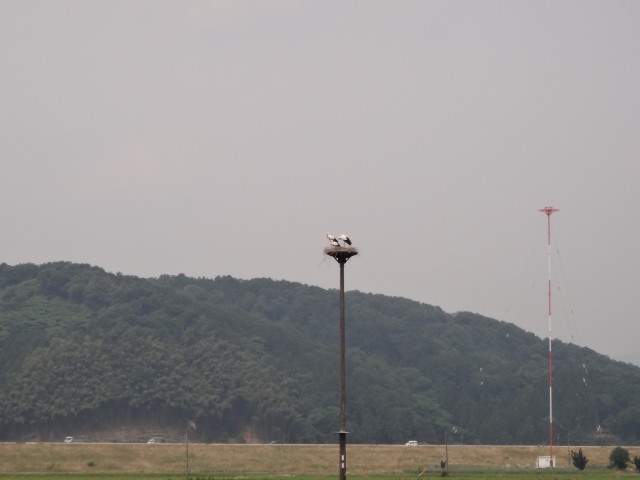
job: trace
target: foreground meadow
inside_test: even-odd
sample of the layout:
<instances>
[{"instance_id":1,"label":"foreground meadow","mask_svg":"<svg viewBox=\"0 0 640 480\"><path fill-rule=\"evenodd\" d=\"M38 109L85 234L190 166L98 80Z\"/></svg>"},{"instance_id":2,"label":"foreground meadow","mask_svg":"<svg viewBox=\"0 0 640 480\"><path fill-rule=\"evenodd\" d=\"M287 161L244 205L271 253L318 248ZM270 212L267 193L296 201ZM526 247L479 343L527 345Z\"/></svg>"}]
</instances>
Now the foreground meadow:
<instances>
[{"instance_id":1,"label":"foreground meadow","mask_svg":"<svg viewBox=\"0 0 640 480\"><path fill-rule=\"evenodd\" d=\"M55 474L0 474L0 480L183 480L187 478L194 480L291 480L292 476L288 475L264 475L256 476L248 475L234 476L212 475L158 474L88 474L59 473ZM499 478L501 480L612 480L637 477L637 474L629 472L617 472L600 470L584 472L558 470L542 472L507 472L488 469L486 470L464 471L450 472L447 478L452 478L460 480L486 480ZM361 476L349 475L347 480L391 480L430 479L443 478L440 473L431 473L419 476L408 474L394 474ZM296 480L335 480L338 474L331 476L294 475Z\"/></svg>"},{"instance_id":2,"label":"foreground meadow","mask_svg":"<svg viewBox=\"0 0 640 480\"><path fill-rule=\"evenodd\" d=\"M187 446L178 444L43 444L0 444L0 480L28 479L33 480L84 479L135 480L141 479L154 480L184 478L187 472L191 478L208 480L213 479L248 478L252 480L290 478L321 480L337 477L338 445L262 445L196 444ZM439 445L409 447L392 445L349 445L347 449L348 478L356 480L381 480L441 477L440 461L448 454L449 462L449 477L476 479L493 478L526 480L531 479L544 479L581 478L593 480L631 476L638 477L638 473L613 471L606 468L611 447L581 447L589 460L588 470L581 472L569 465L569 451L578 447L556 449L558 468L551 470L534 468L536 456L549 454L545 447L517 446L480 446L458 445L446 447ZM631 456L640 455L640 447L628 447Z\"/></svg>"}]
</instances>

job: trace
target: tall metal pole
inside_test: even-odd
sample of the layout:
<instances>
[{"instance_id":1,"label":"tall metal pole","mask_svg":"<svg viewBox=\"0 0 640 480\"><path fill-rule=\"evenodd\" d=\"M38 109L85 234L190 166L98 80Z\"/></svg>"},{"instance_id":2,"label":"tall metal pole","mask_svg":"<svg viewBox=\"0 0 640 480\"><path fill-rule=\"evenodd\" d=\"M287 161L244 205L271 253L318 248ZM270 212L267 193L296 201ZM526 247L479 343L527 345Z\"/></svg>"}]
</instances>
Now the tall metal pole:
<instances>
[{"instance_id":1,"label":"tall metal pole","mask_svg":"<svg viewBox=\"0 0 640 480\"><path fill-rule=\"evenodd\" d=\"M347 260L345 257L338 259L340 267L340 399L339 438L339 480L346 480L346 387L345 372L346 368L345 353L345 312L344 289L344 266Z\"/></svg>"},{"instance_id":2,"label":"tall metal pole","mask_svg":"<svg viewBox=\"0 0 640 480\"><path fill-rule=\"evenodd\" d=\"M188 431L188 427L185 433L186 453L186 473L188 477L190 475L189 466L189 450Z\"/></svg>"},{"instance_id":3,"label":"tall metal pole","mask_svg":"<svg viewBox=\"0 0 640 480\"><path fill-rule=\"evenodd\" d=\"M548 357L549 379L549 435L550 457L550 466L554 468L553 445L553 403L552 399L553 395L553 379L552 356L552 310L551 277L551 223L550 219L552 214L559 210L547 205L545 208L539 210L547 215L547 249L548 271Z\"/></svg>"},{"instance_id":4,"label":"tall metal pole","mask_svg":"<svg viewBox=\"0 0 640 480\"><path fill-rule=\"evenodd\" d=\"M448 446L447 437L447 430L445 430L445 462L446 472L448 475L449 467Z\"/></svg>"},{"instance_id":5,"label":"tall metal pole","mask_svg":"<svg viewBox=\"0 0 640 480\"><path fill-rule=\"evenodd\" d=\"M346 439L347 435L346 426L346 368L345 315L344 267L347 261L353 256L358 254L357 248L351 247L350 239L347 246L340 246L337 242L331 247L325 248L325 254L331 256L339 263L340 269L340 352L339 379L339 432L339 480L346 480L347 463L346 460Z\"/></svg>"}]
</instances>

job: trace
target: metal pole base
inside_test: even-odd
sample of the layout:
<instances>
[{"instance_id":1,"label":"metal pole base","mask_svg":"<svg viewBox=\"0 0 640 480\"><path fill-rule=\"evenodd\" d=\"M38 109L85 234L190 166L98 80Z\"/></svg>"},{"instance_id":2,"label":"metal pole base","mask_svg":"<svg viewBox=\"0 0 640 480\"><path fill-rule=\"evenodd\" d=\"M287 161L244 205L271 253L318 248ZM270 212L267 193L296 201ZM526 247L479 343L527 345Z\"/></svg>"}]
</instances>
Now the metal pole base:
<instances>
[{"instance_id":1,"label":"metal pole base","mask_svg":"<svg viewBox=\"0 0 640 480\"><path fill-rule=\"evenodd\" d=\"M341 431L339 434L339 447L340 455L339 476L339 480L346 480L346 440L347 432Z\"/></svg>"}]
</instances>

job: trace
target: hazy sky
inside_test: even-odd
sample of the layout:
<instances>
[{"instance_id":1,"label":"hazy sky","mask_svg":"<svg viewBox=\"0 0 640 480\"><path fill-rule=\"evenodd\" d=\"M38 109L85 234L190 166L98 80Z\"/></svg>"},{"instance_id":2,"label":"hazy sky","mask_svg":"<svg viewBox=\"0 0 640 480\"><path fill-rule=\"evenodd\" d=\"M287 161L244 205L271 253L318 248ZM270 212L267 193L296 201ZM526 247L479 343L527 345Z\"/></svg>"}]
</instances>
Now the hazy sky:
<instances>
[{"instance_id":1,"label":"hazy sky","mask_svg":"<svg viewBox=\"0 0 640 480\"><path fill-rule=\"evenodd\" d=\"M640 1L326 1L113 1L0 0L0 207L2 226L0 261L12 264L63 260L93 264L112 272L148 277L182 273L190 276L282 279L338 289L338 264L323 256L326 232L350 234L361 254L347 264L346 289L405 297L442 307L446 312L469 311L514 323L545 338L547 334L547 217L536 210L550 204L561 210L552 216L554 306L553 335L619 359L637 350L640 301Z\"/></svg>"}]
</instances>

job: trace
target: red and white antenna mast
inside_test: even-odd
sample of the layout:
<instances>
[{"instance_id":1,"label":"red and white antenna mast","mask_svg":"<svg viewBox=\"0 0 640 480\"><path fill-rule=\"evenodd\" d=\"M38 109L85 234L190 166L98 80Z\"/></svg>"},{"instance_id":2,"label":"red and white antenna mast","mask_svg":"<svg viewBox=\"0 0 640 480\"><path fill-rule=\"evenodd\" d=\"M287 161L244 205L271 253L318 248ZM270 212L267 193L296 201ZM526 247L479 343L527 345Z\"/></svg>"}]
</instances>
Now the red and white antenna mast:
<instances>
[{"instance_id":1,"label":"red and white antenna mast","mask_svg":"<svg viewBox=\"0 0 640 480\"><path fill-rule=\"evenodd\" d=\"M549 435L550 457L550 466L554 468L553 445L553 403L552 399L553 381L552 356L552 313L551 290L551 215L559 210L551 206L547 206L539 210L547 215L547 248L548 270L548 356L549 378Z\"/></svg>"}]
</instances>

